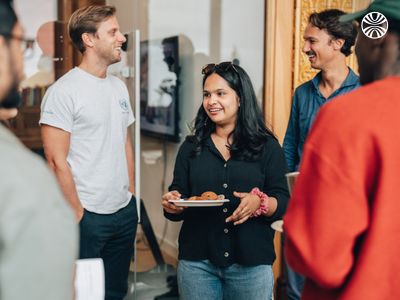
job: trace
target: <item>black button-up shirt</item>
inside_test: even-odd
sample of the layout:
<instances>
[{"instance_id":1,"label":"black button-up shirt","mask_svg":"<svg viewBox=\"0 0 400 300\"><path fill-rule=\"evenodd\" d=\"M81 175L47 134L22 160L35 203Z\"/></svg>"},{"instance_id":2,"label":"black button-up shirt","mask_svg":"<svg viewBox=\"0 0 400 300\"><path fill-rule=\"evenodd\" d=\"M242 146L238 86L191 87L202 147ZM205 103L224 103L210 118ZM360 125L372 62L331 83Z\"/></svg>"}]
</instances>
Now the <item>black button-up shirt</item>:
<instances>
[{"instance_id":1,"label":"black button-up shirt","mask_svg":"<svg viewBox=\"0 0 400 300\"><path fill-rule=\"evenodd\" d=\"M273 246L274 232L270 226L271 222L281 218L285 210L289 196L285 175L287 169L283 151L278 142L271 137L267 140L262 157L258 160L250 162L231 158L226 162L209 137L200 155L193 157L194 144L186 140L181 146L176 159L173 181L168 190L178 190L184 198L201 194L206 191L212 191L218 194L224 194L226 199L231 200L222 206L214 207L190 207L185 209L183 213L177 215L164 212L165 216L172 221L183 221L179 239L179 259L192 260L194 261L208 259L215 265L223 267L236 263L247 265L272 264L275 258L274 245ZM255 186L269 196L275 197L278 201L278 207L273 216L268 218L263 216L251 218L242 224L234 226L232 222L225 224L225 219L230 216L240 203L240 199L233 196L233 192L250 192Z\"/></svg>"}]
</instances>

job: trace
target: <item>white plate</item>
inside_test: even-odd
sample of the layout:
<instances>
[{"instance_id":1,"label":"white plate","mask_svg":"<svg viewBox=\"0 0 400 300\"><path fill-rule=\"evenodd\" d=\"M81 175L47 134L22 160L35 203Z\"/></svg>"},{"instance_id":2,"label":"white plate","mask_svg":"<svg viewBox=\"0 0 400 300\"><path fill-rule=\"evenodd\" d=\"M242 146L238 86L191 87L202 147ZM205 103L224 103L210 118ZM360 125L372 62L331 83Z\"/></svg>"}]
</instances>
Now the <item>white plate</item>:
<instances>
[{"instance_id":1,"label":"white plate","mask_svg":"<svg viewBox=\"0 0 400 300\"><path fill-rule=\"evenodd\" d=\"M277 231L279 232L283 232L283 220L278 220L276 221L271 224L271 228L272 228Z\"/></svg>"},{"instance_id":2,"label":"white plate","mask_svg":"<svg viewBox=\"0 0 400 300\"><path fill-rule=\"evenodd\" d=\"M180 199L178 200L169 200L170 203L174 203L176 206L195 207L203 207L220 206L224 203L229 201L228 199L216 200L188 200Z\"/></svg>"}]
</instances>

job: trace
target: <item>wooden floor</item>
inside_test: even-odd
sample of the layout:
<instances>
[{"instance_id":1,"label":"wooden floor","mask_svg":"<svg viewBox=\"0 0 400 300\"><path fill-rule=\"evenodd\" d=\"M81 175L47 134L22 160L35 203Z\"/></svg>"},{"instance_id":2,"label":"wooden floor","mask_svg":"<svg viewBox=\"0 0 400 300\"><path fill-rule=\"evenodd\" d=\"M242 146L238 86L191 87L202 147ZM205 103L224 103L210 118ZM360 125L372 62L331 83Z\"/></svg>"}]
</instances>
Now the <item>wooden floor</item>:
<instances>
[{"instance_id":1,"label":"wooden floor","mask_svg":"<svg viewBox=\"0 0 400 300\"><path fill-rule=\"evenodd\" d=\"M136 272L143 272L148 271L156 267L156 263L153 256L151 251L147 244L147 242L142 234L138 234L136 240L137 240L136 247L137 247L136 252L137 259L136 260ZM177 258L172 257L166 253L162 251L162 254L166 264L172 265L172 266L176 267L177 262ZM130 270L134 271L135 266L135 262L132 260Z\"/></svg>"}]
</instances>

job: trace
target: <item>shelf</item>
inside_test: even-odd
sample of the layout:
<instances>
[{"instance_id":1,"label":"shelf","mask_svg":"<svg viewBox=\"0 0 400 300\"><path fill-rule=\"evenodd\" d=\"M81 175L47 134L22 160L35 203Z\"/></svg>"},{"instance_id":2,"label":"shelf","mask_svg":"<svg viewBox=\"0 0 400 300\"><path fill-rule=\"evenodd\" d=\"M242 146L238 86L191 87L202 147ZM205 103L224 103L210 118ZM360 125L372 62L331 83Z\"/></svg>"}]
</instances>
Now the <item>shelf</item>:
<instances>
[{"instance_id":1,"label":"shelf","mask_svg":"<svg viewBox=\"0 0 400 300\"><path fill-rule=\"evenodd\" d=\"M40 115L40 106L32 106L30 107L20 107L18 110L18 114L16 118L10 121L10 128L14 133L28 148L35 149L41 149L43 144L41 139L41 135L39 123Z\"/></svg>"}]
</instances>

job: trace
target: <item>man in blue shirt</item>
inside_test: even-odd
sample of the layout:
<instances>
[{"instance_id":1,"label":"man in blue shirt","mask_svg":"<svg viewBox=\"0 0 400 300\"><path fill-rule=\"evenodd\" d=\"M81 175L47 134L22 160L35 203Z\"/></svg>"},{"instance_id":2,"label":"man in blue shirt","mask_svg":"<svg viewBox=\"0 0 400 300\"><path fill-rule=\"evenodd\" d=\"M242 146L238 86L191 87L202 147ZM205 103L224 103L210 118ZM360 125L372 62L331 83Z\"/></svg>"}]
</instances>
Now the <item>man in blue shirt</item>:
<instances>
[{"instance_id":1,"label":"man in blue shirt","mask_svg":"<svg viewBox=\"0 0 400 300\"><path fill-rule=\"evenodd\" d=\"M311 80L297 87L294 94L290 118L283 145L289 171L293 172L298 170L303 150L304 143L313 122L320 107L340 94L346 93L360 86L359 80L355 73L346 65L346 57L351 54L351 47L354 45L357 33L356 27L352 22L344 23L340 23L339 18L345 12L335 9L330 9L318 13L314 13L309 16L308 24L305 30L304 37L304 45L302 50L308 57L312 68L320 70L320 72ZM304 283L304 278L287 267L287 293L290 300L300 299L302 290Z\"/></svg>"}]
</instances>

